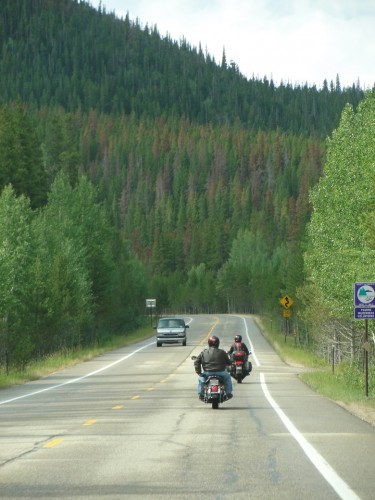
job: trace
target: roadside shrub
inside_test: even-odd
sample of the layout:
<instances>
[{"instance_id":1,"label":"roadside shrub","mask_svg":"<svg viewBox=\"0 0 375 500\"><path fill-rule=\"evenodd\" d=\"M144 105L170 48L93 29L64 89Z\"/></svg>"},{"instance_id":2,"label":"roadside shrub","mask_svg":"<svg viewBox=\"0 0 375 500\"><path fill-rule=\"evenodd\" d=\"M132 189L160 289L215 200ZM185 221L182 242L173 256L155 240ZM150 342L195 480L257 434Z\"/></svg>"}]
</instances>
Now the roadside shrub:
<instances>
[{"instance_id":1,"label":"roadside shrub","mask_svg":"<svg viewBox=\"0 0 375 500\"><path fill-rule=\"evenodd\" d=\"M342 384L349 389L361 392L364 391L365 385L365 374L364 370L360 370L357 366L351 365L348 363L341 363L338 367L337 371L335 374L337 381ZM375 365L369 365L369 396L375 396Z\"/></svg>"}]
</instances>

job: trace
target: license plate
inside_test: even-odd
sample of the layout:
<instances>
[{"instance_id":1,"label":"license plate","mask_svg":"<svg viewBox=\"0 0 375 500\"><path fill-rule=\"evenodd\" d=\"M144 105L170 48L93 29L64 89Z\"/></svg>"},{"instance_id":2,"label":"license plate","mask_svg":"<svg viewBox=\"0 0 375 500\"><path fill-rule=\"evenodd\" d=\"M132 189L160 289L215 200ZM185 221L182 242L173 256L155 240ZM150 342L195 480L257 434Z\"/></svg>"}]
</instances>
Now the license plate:
<instances>
[{"instance_id":1,"label":"license plate","mask_svg":"<svg viewBox=\"0 0 375 500\"><path fill-rule=\"evenodd\" d=\"M219 380L217 379L211 379L210 381L210 385L217 386L219 385Z\"/></svg>"}]
</instances>

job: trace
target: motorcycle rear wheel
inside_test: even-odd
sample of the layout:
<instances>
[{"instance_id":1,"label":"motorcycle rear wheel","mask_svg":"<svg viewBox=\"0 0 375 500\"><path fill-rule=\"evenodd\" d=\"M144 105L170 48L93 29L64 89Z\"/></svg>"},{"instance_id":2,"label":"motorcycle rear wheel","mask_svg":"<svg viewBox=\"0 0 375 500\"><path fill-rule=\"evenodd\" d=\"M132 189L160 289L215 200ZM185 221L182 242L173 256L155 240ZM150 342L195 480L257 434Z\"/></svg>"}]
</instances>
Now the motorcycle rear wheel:
<instances>
[{"instance_id":1,"label":"motorcycle rear wheel","mask_svg":"<svg viewBox=\"0 0 375 500\"><path fill-rule=\"evenodd\" d=\"M219 407L219 401L217 400L213 400L212 403L212 409L218 409Z\"/></svg>"}]
</instances>

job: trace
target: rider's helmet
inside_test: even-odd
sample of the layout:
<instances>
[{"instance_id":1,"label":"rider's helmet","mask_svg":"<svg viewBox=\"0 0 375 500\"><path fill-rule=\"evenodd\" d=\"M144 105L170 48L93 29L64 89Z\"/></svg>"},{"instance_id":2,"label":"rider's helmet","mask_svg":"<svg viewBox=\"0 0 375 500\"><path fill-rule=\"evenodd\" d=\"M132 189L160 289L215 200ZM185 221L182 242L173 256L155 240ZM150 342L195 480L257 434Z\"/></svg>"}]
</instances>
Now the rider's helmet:
<instances>
[{"instance_id":1,"label":"rider's helmet","mask_svg":"<svg viewBox=\"0 0 375 500\"><path fill-rule=\"evenodd\" d=\"M236 343L242 342L242 336L240 335L236 335L234 340L235 340Z\"/></svg>"},{"instance_id":2,"label":"rider's helmet","mask_svg":"<svg viewBox=\"0 0 375 500\"><path fill-rule=\"evenodd\" d=\"M211 336L208 340L208 345L211 346L215 347L219 347L220 342L219 338L215 336Z\"/></svg>"}]
</instances>

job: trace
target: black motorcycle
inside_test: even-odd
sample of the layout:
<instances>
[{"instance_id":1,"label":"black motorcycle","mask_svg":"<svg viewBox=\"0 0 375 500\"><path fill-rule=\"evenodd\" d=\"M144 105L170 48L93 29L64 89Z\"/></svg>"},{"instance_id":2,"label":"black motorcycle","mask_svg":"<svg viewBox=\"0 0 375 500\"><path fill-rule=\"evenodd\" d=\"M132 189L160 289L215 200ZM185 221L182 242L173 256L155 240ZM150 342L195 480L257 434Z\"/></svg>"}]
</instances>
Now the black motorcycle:
<instances>
[{"instance_id":1,"label":"black motorcycle","mask_svg":"<svg viewBox=\"0 0 375 500\"><path fill-rule=\"evenodd\" d=\"M211 404L212 409L218 409L220 404L221 404L228 400L228 398L225 390L224 379L222 376L216 375L202 374L201 376L205 377L205 381L203 386L202 393L200 396L200 400L206 404ZM193 361L197 358L192 355L192 359Z\"/></svg>"},{"instance_id":2,"label":"black motorcycle","mask_svg":"<svg viewBox=\"0 0 375 500\"><path fill-rule=\"evenodd\" d=\"M206 379L203 387L203 391L201 399L204 403L212 405L212 409L218 409L220 404L228 400L225 390L224 382L224 378L220 376L216 375L206 375Z\"/></svg>"}]
</instances>

